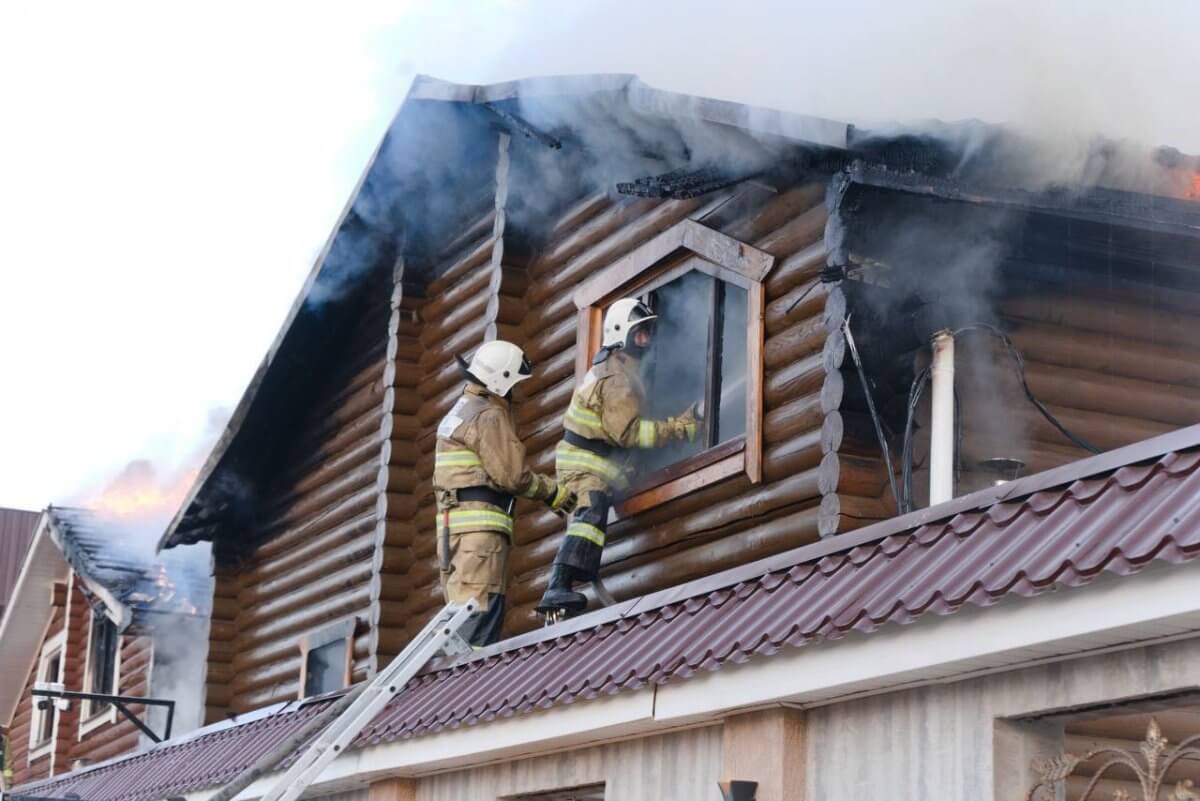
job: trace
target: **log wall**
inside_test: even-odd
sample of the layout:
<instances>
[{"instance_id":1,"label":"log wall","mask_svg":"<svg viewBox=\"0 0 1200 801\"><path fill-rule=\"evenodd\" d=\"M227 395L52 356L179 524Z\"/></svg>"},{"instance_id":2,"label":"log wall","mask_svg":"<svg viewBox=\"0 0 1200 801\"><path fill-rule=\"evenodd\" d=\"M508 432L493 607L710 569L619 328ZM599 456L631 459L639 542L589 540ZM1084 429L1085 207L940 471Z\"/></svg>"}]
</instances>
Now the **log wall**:
<instances>
[{"instance_id":1,"label":"log wall","mask_svg":"<svg viewBox=\"0 0 1200 801\"><path fill-rule=\"evenodd\" d=\"M777 263L766 282L766 385L764 481L755 486L743 477L728 480L613 525L605 560L605 583L619 599L650 592L809 542L817 537L821 487L822 430L836 402L837 363L842 347L836 334L831 344L826 320L845 306L839 292L816 280L826 261L824 184L820 181L775 192L747 186L735 193L681 201L611 199L602 195L583 198L563 212L545 244L529 259L506 255L504 197L508 190L501 157L496 208L474 225L437 267L435 278L412 308L420 313L419 333L411 342L414 354L397 362L397 371L417 375L420 406L410 425L416 426L415 522L406 528L412 547L397 544L391 556L398 568L386 570L380 581L379 658L393 655L442 603L435 560L434 503L431 488L434 429L463 388L452 358L491 338L507 338L524 346L536 373L517 388L515 415L533 469L553 473L553 450L561 435L561 421L575 384L576 310L571 296L584 280L668 228L689 217L775 255ZM519 501L512 557L507 634L515 634L540 624L531 609L542 592L565 523L539 504Z\"/></svg>"},{"instance_id":2,"label":"log wall","mask_svg":"<svg viewBox=\"0 0 1200 801\"><path fill-rule=\"evenodd\" d=\"M1153 286L1149 277L1142 291L1106 289L1102 280L1082 281L1070 286L1040 284L1025 277L1002 276L1008 282L992 311L1024 359L1027 380L1033 393L1070 430L1103 451L1135 443L1200 421L1200 296L1184 291ZM1089 457L1090 452L1072 443L1037 412L1024 396L1011 356L997 338L969 332L956 340L955 384L959 394L962 449L956 493L961 495L988 486L997 476L977 469L980 461L996 457L1015 458L1025 463L1025 476ZM873 431L860 403L838 410L844 421L842 442L831 459L838 459L839 487L825 502L826 510L840 514L827 533L848 531L895 513ZM928 504L928 388L917 415L913 487L917 508ZM858 382L847 361L843 371L845 385Z\"/></svg>"},{"instance_id":3,"label":"log wall","mask_svg":"<svg viewBox=\"0 0 1200 801\"><path fill-rule=\"evenodd\" d=\"M218 572L215 595L221 607L212 620L206 705L209 721L298 697L302 636L331 623L353 617L358 622L353 644L353 679L365 679L374 667L372 643L374 555L377 547L381 456L388 435L383 410L386 397L396 409L412 403L385 384L396 375L387 368L391 275L369 276L368 296L362 312L341 346L343 355L323 378L296 431L281 447L273 480L258 500L256 528L247 537L260 543L232 569L224 565ZM393 517L404 510L388 509L385 514Z\"/></svg>"}]
</instances>

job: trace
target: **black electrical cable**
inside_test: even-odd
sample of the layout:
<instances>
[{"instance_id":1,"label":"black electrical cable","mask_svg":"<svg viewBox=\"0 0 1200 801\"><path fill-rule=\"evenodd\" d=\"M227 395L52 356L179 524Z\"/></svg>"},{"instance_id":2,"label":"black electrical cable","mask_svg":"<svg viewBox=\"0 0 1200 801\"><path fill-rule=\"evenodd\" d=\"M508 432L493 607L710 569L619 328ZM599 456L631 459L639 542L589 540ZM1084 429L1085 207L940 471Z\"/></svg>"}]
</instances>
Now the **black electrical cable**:
<instances>
[{"instance_id":1,"label":"black electrical cable","mask_svg":"<svg viewBox=\"0 0 1200 801\"><path fill-rule=\"evenodd\" d=\"M889 484L893 496L898 508L900 504L900 497L897 490L892 460L890 454L890 448L883 430L881 421L874 404L873 397L849 324L848 315L843 322L843 330L864 391L868 407L884 460Z\"/></svg>"},{"instance_id":2,"label":"black electrical cable","mask_svg":"<svg viewBox=\"0 0 1200 801\"><path fill-rule=\"evenodd\" d=\"M1102 449L1095 446L1085 439L1071 432L1054 416L1034 394L1028 385L1023 358L1007 334L995 326L985 323L975 323L955 330L952 335L957 338L960 334L975 331L981 331L992 335L1002 341L1015 364L1024 393L1027 399L1051 425L1074 444L1094 454L1102 453Z\"/></svg>"},{"instance_id":3,"label":"black electrical cable","mask_svg":"<svg viewBox=\"0 0 1200 801\"><path fill-rule=\"evenodd\" d=\"M903 514L912 511L913 492L912 487L912 469L913 465L912 438L915 413L925 386L930 376L930 368L925 368L915 376L910 388L909 396L902 442L902 485L903 499L898 502L899 513Z\"/></svg>"}]
</instances>

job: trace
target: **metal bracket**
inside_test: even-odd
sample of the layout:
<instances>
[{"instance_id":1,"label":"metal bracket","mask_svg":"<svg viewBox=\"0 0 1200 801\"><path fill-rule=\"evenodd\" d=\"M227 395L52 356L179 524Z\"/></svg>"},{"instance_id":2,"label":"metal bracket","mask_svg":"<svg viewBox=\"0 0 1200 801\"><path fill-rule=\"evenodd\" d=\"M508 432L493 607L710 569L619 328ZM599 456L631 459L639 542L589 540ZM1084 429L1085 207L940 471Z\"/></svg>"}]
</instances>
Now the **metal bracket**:
<instances>
[{"instance_id":1,"label":"metal bracket","mask_svg":"<svg viewBox=\"0 0 1200 801\"><path fill-rule=\"evenodd\" d=\"M90 700L94 702L110 703L128 720L151 739L155 744L170 738L173 723L175 704L174 700L61 690L35 686L31 691L31 695L49 698ZM167 711L164 734L160 737L128 708L128 704L165 707Z\"/></svg>"}]
</instances>

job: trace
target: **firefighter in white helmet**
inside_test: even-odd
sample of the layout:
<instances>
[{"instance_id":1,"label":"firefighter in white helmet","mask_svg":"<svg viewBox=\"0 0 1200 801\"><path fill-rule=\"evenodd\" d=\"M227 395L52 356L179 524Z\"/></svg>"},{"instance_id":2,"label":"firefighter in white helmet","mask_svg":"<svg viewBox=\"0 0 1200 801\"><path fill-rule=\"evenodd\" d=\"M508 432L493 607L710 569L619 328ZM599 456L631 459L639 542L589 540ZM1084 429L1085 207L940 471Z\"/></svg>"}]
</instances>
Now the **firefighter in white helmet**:
<instances>
[{"instance_id":1,"label":"firefighter in white helmet","mask_svg":"<svg viewBox=\"0 0 1200 801\"><path fill-rule=\"evenodd\" d=\"M549 477L525 468L525 449L517 436L511 410L511 389L532 374L531 368L520 348L506 341L491 341L477 348L469 362L457 357L467 381L463 394L439 424L437 432L433 485L437 502L438 552L443 592L448 602L461 603L472 597L479 603L474 629L467 638L474 647L490 644L499 640L504 613L507 581L507 559L511 541L515 495L540 500L562 515L569 514L575 506L575 494Z\"/></svg>"},{"instance_id":2,"label":"firefighter in white helmet","mask_svg":"<svg viewBox=\"0 0 1200 801\"><path fill-rule=\"evenodd\" d=\"M642 417L645 393L639 370L640 360L652 343L656 317L646 305L633 297L614 301L604 316L602 347L579 388L575 391L564 419L564 437L556 449L557 482L574 492L579 500L553 564L549 584L537 608L543 615L556 616L585 609L586 597L572 588L576 582L593 583L598 575L613 492L628 486L631 468L628 453L633 448L657 448L678 440L695 440L701 421L695 403L678 416L656 421Z\"/></svg>"}]
</instances>

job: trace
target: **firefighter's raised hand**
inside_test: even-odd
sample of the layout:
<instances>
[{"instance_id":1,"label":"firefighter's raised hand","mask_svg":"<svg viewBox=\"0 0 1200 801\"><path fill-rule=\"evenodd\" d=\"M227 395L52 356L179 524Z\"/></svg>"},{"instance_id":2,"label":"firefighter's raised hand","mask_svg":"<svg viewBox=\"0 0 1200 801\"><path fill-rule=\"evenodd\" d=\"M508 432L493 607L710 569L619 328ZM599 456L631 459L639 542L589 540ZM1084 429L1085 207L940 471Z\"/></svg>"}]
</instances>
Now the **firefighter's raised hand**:
<instances>
[{"instance_id":1,"label":"firefighter's raised hand","mask_svg":"<svg viewBox=\"0 0 1200 801\"><path fill-rule=\"evenodd\" d=\"M561 516L566 516L573 512L577 505L577 497L575 493L561 484L556 487L555 491L551 496L547 497L546 502L550 509Z\"/></svg>"},{"instance_id":2,"label":"firefighter's raised hand","mask_svg":"<svg viewBox=\"0 0 1200 801\"><path fill-rule=\"evenodd\" d=\"M703 423L702 403L693 403L680 415L674 419L677 438L694 442Z\"/></svg>"}]
</instances>

